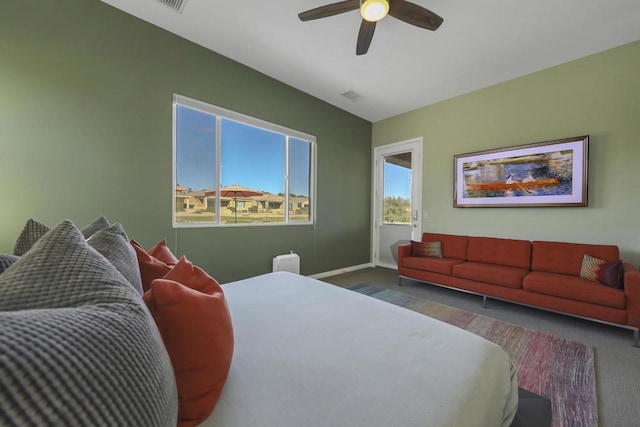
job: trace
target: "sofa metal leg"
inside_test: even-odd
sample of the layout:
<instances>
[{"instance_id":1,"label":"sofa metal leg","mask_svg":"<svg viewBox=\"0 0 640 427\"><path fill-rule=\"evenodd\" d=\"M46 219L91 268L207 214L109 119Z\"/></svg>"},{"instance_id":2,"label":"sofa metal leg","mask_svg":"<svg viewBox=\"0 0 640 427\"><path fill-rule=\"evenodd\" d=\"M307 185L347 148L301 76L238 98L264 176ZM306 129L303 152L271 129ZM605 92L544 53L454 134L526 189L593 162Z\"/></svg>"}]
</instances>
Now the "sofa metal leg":
<instances>
[{"instance_id":1,"label":"sofa metal leg","mask_svg":"<svg viewBox=\"0 0 640 427\"><path fill-rule=\"evenodd\" d=\"M487 296L483 295L483 308L488 308L487 301Z\"/></svg>"},{"instance_id":2,"label":"sofa metal leg","mask_svg":"<svg viewBox=\"0 0 640 427\"><path fill-rule=\"evenodd\" d=\"M398 286L402 286L402 280L401 276L398 276Z\"/></svg>"},{"instance_id":3,"label":"sofa metal leg","mask_svg":"<svg viewBox=\"0 0 640 427\"><path fill-rule=\"evenodd\" d=\"M634 346L636 347L640 347L640 331L637 327L633 330L634 334Z\"/></svg>"}]
</instances>

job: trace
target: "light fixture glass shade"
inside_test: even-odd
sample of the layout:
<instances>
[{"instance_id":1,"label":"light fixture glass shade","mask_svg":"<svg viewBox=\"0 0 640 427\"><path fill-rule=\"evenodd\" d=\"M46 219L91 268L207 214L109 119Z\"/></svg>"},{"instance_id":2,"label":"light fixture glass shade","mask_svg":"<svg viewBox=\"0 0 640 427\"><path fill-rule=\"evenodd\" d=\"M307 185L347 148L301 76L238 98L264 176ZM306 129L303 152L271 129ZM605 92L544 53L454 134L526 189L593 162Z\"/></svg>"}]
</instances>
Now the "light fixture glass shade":
<instances>
[{"instance_id":1,"label":"light fixture glass shade","mask_svg":"<svg viewBox=\"0 0 640 427\"><path fill-rule=\"evenodd\" d=\"M376 22L380 20L386 16L388 12L389 8L389 4L387 0L366 0L361 3L360 9L362 18L368 21L372 22Z\"/></svg>"}]
</instances>

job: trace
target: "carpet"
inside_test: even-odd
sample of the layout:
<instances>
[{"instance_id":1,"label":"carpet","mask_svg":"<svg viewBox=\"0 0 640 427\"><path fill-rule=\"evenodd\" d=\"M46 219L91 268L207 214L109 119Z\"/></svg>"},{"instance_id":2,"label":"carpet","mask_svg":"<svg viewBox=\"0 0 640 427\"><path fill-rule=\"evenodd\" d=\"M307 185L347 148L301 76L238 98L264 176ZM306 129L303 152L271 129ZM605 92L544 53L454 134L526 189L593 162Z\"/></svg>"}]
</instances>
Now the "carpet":
<instances>
[{"instance_id":1,"label":"carpet","mask_svg":"<svg viewBox=\"0 0 640 427\"><path fill-rule=\"evenodd\" d=\"M586 345L484 316L391 290L384 289L365 284L357 284L346 288L424 314L469 331L497 344L511 357L517 369L519 386L547 398L551 401L553 413L552 427L594 427L598 425L597 401L593 349Z\"/></svg>"}]
</instances>

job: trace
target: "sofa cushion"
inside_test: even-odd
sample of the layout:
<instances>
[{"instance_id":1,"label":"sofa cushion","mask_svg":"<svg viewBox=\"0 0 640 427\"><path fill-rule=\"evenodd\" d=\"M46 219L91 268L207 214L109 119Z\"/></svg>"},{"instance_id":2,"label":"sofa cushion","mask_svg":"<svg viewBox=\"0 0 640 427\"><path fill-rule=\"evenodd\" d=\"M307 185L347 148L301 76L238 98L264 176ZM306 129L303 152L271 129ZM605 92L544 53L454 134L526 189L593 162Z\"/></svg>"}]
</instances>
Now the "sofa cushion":
<instances>
[{"instance_id":1,"label":"sofa cushion","mask_svg":"<svg viewBox=\"0 0 640 427\"><path fill-rule=\"evenodd\" d=\"M526 269L493 264L473 262L465 262L452 266L452 272L453 276L512 288L522 288L522 280L530 271Z\"/></svg>"},{"instance_id":2,"label":"sofa cushion","mask_svg":"<svg viewBox=\"0 0 640 427\"><path fill-rule=\"evenodd\" d=\"M541 241L534 241L532 245L532 270L546 272L577 276L579 277L585 253L610 262L619 260L619 251L617 246L611 245L598 245L574 243Z\"/></svg>"},{"instance_id":3,"label":"sofa cushion","mask_svg":"<svg viewBox=\"0 0 640 427\"><path fill-rule=\"evenodd\" d=\"M405 257L403 263L403 267L416 269L449 275L452 275L452 266L458 264L465 262L459 259L426 257Z\"/></svg>"},{"instance_id":4,"label":"sofa cushion","mask_svg":"<svg viewBox=\"0 0 640 427\"><path fill-rule=\"evenodd\" d=\"M619 289L622 289L624 285L624 273L623 264L621 260L610 262L585 254L584 256L580 273L580 277L589 280L611 287Z\"/></svg>"},{"instance_id":5,"label":"sofa cushion","mask_svg":"<svg viewBox=\"0 0 640 427\"><path fill-rule=\"evenodd\" d=\"M428 257L443 258L441 247L441 242L437 241L433 242L425 242L427 241L419 242L411 241L411 256Z\"/></svg>"},{"instance_id":6,"label":"sofa cushion","mask_svg":"<svg viewBox=\"0 0 640 427\"><path fill-rule=\"evenodd\" d=\"M171 364L157 328L141 297L112 265L88 244L80 231L70 221L63 221L44 236L10 268L0 275L0 346L0 390L10 390L10 393L0 392L0 425L52 425L175 426L177 418L177 394Z\"/></svg>"},{"instance_id":7,"label":"sofa cushion","mask_svg":"<svg viewBox=\"0 0 640 427\"><path fill-rule=\"evenodd\" d=\"M626 306L626 297L624 291L601 285L595 282L572 275L533 271L523 278L523 289L529 292L533 292L601 305L624 309Z\"/></svg>"},{"instance_id":8,"label":"sofa cushion","mask_svg":"<svg viewBox=\"0 0 640 427\"><path fill-rule=\"evenodd\" d=\"M442 254L444 258L453 258L463 260L467 260L467 254L468 236L453 235L436 233L423 233L422 241L431 242L440 241L441 243Z\"/></svg>"},{"instance_id":9,"label":"sofa cushion","mask_svg":"<svg viewBox=\"0 0 640 427\"><path fill-rule=\"evenodd\" d=\"M183 257L164 278L154 280L149 291L144 294L144 299L155 319L172 362L176 378L179 402L179 426L189 426L197 424L209 416L218 400L229 371L233 354L234 340L231 318L223 291L217 281Z\"/></svg>"},{"instance_id":10,"label":"sofa cushion","mask_svg":"<svg viewBox=\"0 0 640 427\"><path fill-rule=\"evenodd\" d=\"M530 269L531 251L531 243L526 240L521 240L483 237L469 237L467 260L476 262L493 264L514 267L524 269Z\"/></svg>"}]
</instances>

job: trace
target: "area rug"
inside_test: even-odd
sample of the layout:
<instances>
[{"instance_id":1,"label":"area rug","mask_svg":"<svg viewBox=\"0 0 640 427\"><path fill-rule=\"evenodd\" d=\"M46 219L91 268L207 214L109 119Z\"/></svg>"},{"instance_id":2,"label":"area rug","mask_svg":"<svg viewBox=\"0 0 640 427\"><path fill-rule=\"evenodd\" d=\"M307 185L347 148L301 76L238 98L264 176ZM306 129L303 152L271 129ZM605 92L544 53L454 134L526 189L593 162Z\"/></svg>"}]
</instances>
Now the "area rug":
<instances>
[{"instance_id":1,"label":"area rug","mask_svg":"<svg viewBox=\"0 0 640 427\"><path fill-rule=\"evenodd\" d=\"M346 288L424 314L469 331L497 344L511 357L517 369L519 386L549 399L552 405L554 427L594 427L598 425L597 401L593 349L580 343L556 337L552 335L519 326L395 291L380 288L366 284L357 284Z\"/></svg>"}]
</instances>

